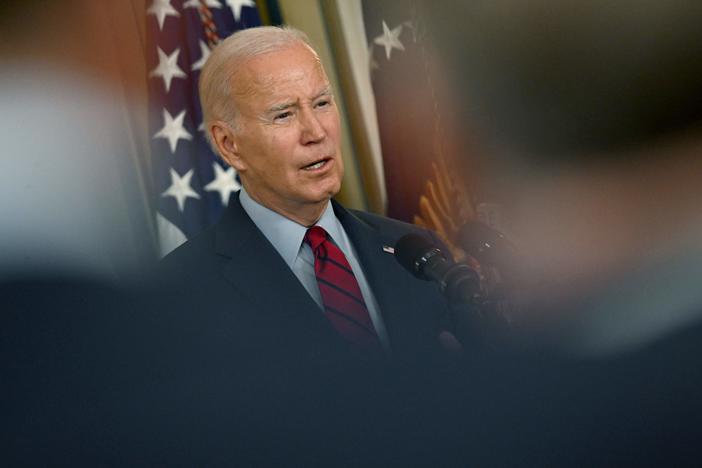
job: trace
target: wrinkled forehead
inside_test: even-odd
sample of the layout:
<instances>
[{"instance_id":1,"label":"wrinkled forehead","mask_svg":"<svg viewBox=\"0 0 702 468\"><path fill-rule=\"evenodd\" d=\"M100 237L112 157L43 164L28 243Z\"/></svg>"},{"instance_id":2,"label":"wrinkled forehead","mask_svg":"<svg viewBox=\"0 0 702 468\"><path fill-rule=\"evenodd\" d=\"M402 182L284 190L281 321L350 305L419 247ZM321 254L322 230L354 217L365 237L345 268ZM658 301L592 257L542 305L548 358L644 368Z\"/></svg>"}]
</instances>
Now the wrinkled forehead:
<instances>
[{"instance_id":1,"label":"wrinkled forehead","mask_svg":"<svg viewBox=\"0 0 702 468\"><path fill-rule=\"evenodd\" d=\"M296 43L273 51L251 57L240 63L236 70L232 70L233 80L233 93L235 97L242 96L248 96L258 93L272 94L282 82L311 82L319 81L327 85L328 79L322 64L316 52L309 45L302 43Z\"/></svg>"}]
</instances>

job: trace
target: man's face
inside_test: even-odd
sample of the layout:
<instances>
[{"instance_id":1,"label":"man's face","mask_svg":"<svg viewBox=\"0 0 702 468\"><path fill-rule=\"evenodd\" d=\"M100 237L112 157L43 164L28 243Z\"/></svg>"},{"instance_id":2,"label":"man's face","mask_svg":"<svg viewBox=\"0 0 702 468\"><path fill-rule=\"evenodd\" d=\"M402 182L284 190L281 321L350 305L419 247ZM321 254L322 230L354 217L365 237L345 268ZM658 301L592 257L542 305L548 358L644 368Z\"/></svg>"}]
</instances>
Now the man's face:
<instances>
[{"instance_id":1,"label":"man's face","mask_svg":"<svg viewBox=\"0 0 702 468\"><path fill-rule=\"evenodd\" d=\"M260 203L298 222L302 219L310 222L308 213L316 213L326 206L326 202L340 190L344 169L339 145L340 131L339 115L331 93L329 82L317 57L309 48L300 43L287 48L255 57L246 62L234 79L237 112L234 138L235 156L230 162L237 170L249 194Z\"/></svg>"}]
</instances>

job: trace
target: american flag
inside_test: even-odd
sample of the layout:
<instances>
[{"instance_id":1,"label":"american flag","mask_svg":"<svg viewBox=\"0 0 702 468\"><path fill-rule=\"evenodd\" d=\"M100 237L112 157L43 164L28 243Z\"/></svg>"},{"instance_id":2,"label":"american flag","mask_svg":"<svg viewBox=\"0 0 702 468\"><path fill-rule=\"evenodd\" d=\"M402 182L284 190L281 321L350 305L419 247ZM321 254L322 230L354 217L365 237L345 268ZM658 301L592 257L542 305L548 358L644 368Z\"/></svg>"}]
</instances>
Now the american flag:
<instances>
[{"instance_id":1,"label":"american flag","mask_svg":"<svg viewBox=\"0 0 702 468\"><path fill-rule=\"evenodd\" d=\"M369 66L376 105L388 198L387 215L411 223L418 211L419 200L427 180L431 175L431 162L436 158L434 143L434 108L431 101L431 86L422 54L422 33L411 0L380 2L365 0L362 5L369 55ZM420 133L407 129L423 129Z\"/></svg>"},{"instance_id":2,"label":"american flag","mask_svg":"<svg viewBox=\"0 0 702 468\"><path fill-rule=\"evenodd\" d=\"M198 93L199 74L211 50L219 41L238 30L262 25L254 0L152 0L147 9L147 57L150 108L149 129L151 140L151 164L156 192L155 197L156 216L162 256L219 219L231 192L239 189L238 178L233 168L226 166L212 151L206 142Z\"/></svg>"},{"instance_id":3,"label":"american flag","mask_svg":"<svg viewBox=\"0 0 702 468\"><path fill-rule=\"evenodd\" d=\"M464 257L458 246L460 229L463 223L476 217L465 183L458 176L459 172L455 168L456 156L467 157L465 148L456 148L455 123L443 117L444 112L451 109L451 96L448 92L430 47L422 19L421 2L414 0L373 1L363 0L362 7L371 82L374 93L387 193L387 213L389 217L417 224L435 230L459 260Z\"/></svg>"}]
</instances>

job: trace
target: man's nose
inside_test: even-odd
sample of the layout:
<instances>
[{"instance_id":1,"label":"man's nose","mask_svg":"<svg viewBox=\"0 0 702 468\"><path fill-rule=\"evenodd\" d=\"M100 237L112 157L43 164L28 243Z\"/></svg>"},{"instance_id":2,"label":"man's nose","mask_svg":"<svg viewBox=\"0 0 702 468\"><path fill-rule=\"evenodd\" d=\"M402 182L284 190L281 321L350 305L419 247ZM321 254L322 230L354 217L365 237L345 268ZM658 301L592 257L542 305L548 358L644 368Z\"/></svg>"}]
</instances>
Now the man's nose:
<instances>
[{"instance_id":1,"label":"man's nose","mask_svg":"<svg viewBox=\"0 0 702 468\"><path fill-rule=\"evenodd\" d=\"M307 109L302 111L301 115L302 133L301 138L303 144L317 143L325 138L326 132L314 111L315 110Z\"/></svg>"}]
</instances>

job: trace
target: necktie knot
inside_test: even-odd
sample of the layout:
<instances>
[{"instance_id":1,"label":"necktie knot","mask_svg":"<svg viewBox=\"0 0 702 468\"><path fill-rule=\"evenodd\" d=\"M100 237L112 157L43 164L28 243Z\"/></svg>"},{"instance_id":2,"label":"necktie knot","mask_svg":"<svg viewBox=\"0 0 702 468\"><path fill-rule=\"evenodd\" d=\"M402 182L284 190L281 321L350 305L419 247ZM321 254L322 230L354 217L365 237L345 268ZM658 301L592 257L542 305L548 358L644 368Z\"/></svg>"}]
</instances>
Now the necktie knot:
<instances>
[{"instance_id":1,"label":"necktie knot","mask_svg":"<svg viewBox=\"0 0 702 468\"><path fill-rule=\"evenodd\" d=\"M311 247L313 251L317 251L318 247L324 243L327 239L327 232L321 227L317 226L313 226L307 230L306 235L305 233L304 241Z\"/></svg>"}]
</instances>

